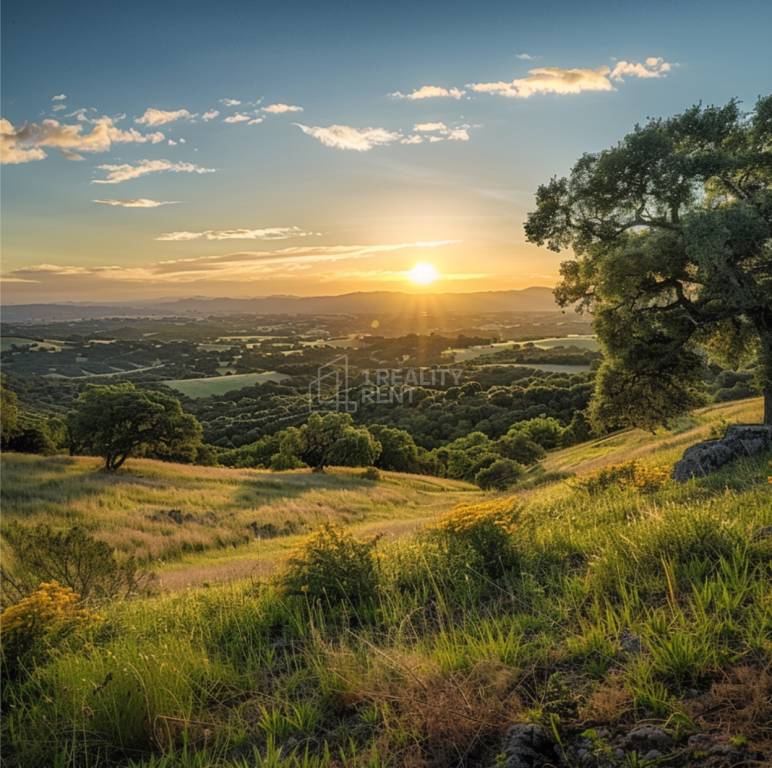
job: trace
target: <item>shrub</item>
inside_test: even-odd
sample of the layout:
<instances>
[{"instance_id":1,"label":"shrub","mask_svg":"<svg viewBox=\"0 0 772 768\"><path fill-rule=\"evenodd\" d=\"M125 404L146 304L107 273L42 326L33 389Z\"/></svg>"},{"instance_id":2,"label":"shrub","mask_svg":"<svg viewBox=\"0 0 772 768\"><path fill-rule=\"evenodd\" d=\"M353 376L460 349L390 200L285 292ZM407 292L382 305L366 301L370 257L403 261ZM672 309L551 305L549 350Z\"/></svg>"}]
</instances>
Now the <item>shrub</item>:
<instances>
[{"instance_id":1,"label":"shrub","mask_svg":"<svg viewBox=\"0 0 772 768\"><path fill-rule=\"evenodd\" d=\"M343 603L358 604L371 600L376 596L378 585L378 572L374 552L376 540L360 541L345 530L326 523L316 534L312 535L298 553L291 558L280 581L285 591L290 594L305 595L314 600L324 600L334 605Z\"/></svg>"},{"instance_id":2,"label":"shrub","mask_svg":"<svg viewBox=\"0 0 772 768\"><path fill-rule=\"evenodd\" d=\"M632 488L644 492L653 492L659 489L669 478L669 470L664 467L651 467L636 461L606 467L582 482L582 487L591 494L599 493L611 487Z\"/></svg>"},{"instance_id":3,"label":"shrub","mask_svg":"<svg viewBox=\"0 0 772 768\"><path fill-rule=\"evenodd\" d=\"M74 527L64 531L54 531L45 523L30 527L13 524L6 529L5 539L12 552L12 564L7 566L7 556L1 569L3 598L16 600L32 593L38 583L54 581L76 592L83 600L102 599L131 594L138 589L147 577L139 571L135 560L131 558L119 561L112 550L105 542L98 540L81 527Z\"/></svg>"},{"instance_id":4,"label":"shrub","mask_svg":"<svg viewBox=\"0 0 772 768\"><path fill-rule=\"evenodd\" d=\"M508 501L485 504L459 506L450 513L440 519L430 531L430 535L440 542L445 549L450 559L460 556L474 569L493 577L500 575L515 563L515 551L513 537L515 523L519 513L519 508Z\"/></svg>"},{"instance_id":5,"label":"shrub","mask_svg":"<svg viewBox=\"0 0 772 768\"><path fill-rule=\"evenodd\" d=\"M97 618L95 614L81 605L79 594L55 581L41 583L36 590L16 603L7 607L0 615L0 637L2 641L2 656L3 678L14 678L33 663L38 662L66 635Z\"/></svg>"},{"instance_id":6,"label":"shrub","mask_svg":"<svg viewBox=\"0 0 772 768\"><path fill-rule=\"evenodd\" d=\"M517 461L502 458L495 461L487 467L481 469L475 476L475 483L484 490L504 490L517 482L524 472L523 468Z\"/></svg>"}]
</instances>

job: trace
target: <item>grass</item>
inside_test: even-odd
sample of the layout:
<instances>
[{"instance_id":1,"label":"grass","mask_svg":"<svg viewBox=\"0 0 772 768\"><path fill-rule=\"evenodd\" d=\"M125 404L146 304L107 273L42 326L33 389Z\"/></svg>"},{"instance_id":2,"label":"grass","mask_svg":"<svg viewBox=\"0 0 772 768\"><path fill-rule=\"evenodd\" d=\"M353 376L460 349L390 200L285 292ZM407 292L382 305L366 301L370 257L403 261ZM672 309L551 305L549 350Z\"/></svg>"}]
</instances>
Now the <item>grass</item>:
<instances>
[{"instance_id":1,"label":"grass","mask_svg":"<svg viewBox=\"0 0 772 768\"><path fill-rule=\"evenodd\" d=\"M4 752L10 766L132 766L136 768L406 766L493 766L510 722L537 721L559 740L570 764L579 764L571 746L581 737L614 765L650 765L629 746L617 761L612 748L637 723L655 724L673 736L673 751L660 760L661 765L705 765L705 756L687 744L693 733L747 750L747 765L762 764L770 754L772 613L769 473L770 455L739 461L708 478L677 484L665 478L644 494L631 487L590 488L576 480L548 483L521 493L480 497L456 488L467 502L460 511L443 514L415 537L381 539L374 550L329 537L295 553L289 581L281 575L266 582L246 580L103 605L101 618L63 640L22 679L4 685ZM702 412L685 429L648 438L632 433L621 434L606 460L628 459L624 446L652 467L667 465L681 449L671 443L690 430L708 429L735 408L751 416L758 401ZM424 502L451 494L443 483L399 476L369 487L370 492L422 493ZM241 483L239 471L197 469L223 504ZM604 458L589 444L582 460L569 450L555 455L587 472ZM154 485L167 468L149 462L138 468L144 484ZM350 582L344 594L324 587L361 569L368 577ZM324 483L348 483L349 475L334 473ZM393 521L414 516L394 509L386 517ZM175 467L183 486L195 480ZM37 477L43 466L27 468L27 477ZM302 482L289 474L280 482Z\"/></svg>"},{"instance_id":2,"label":"grass","mask_svg":"<svg viewBox=\"0 0 772 768\"><path fill-rule=\"evenodd\" d=\"M272 371L250 373L190 379L170 380L163 381L162 383L190 398L203 398L222 394L250 386L257 383L270 382L279 382L289 377Z\"/></svg>"},{"instance_id":3,"label":"grass","mask_svg":"<svg viewBox=\"0 0 772 768\"><path fill-rule=\"evenodd\" d=\"M321 474L305 470L279 473L248 469L213 468L178 465L143 459L132 460L117 474L106 474L98 459L60 456L50 457L8 453L3 456L0 496L4 525L16 520L28 524L45 523L57 527L76 524L86 526L122 553L133 554L159 571L174 570L167 583L176 586L272 572L276 562L308 532L325 521L357 526L367 533L403 533L424 523L468 496L480 495L478 490L464 482L383 472L377 484L362 477L362 470L335 469Z\"/></svg>"}]
</instances>

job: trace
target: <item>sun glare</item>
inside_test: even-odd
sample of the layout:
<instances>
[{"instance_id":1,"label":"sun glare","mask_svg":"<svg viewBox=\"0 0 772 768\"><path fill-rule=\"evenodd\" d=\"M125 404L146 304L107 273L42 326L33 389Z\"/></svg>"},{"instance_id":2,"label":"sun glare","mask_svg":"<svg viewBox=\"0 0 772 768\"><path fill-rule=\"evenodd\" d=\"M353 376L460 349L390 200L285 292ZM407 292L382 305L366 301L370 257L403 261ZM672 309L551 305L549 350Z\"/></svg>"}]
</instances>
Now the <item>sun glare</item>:
<instances>
[{"instance_id":1,"label":"sun glare","mask_svg":"<svg viewBox=\"0 0 772 768\"><path fill-rule=\"evenodd\" d=\"M439 276L437 269L432 264L424 262L418 262L407 274L410 281L418 285L427 285L431 284L437 280Z\"/></svg>"}]
</instances>

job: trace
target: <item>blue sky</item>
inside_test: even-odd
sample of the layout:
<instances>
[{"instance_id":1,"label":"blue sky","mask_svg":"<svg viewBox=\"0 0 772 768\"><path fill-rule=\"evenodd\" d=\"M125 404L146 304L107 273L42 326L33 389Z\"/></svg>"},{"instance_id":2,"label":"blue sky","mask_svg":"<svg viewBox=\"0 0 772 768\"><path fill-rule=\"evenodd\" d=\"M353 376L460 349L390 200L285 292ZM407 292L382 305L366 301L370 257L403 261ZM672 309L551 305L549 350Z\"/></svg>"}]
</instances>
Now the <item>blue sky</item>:
<instances>
[{"instance_id":1,"label":"blue sky","mask_svg":"<svg viewBox=\"0 0 772 768\"><path fill-rule=\"evenodd\" d=\"M553 284L560 257L525 243L521 226L538 184L566 171L580 154L611 145L645 117L672 114L696 102L721 103L736 95L748 106L770 86L772 7L767 3L520 3L273 4L250 2L25 2L5 0L2 21L2 227L4 301L95 300L201 295L257 296L277 293L316 294L360 290L412 288L406 275L417 261L434 264L441 276L431 289L469 291Z\"/></svg>"}]
</instances>

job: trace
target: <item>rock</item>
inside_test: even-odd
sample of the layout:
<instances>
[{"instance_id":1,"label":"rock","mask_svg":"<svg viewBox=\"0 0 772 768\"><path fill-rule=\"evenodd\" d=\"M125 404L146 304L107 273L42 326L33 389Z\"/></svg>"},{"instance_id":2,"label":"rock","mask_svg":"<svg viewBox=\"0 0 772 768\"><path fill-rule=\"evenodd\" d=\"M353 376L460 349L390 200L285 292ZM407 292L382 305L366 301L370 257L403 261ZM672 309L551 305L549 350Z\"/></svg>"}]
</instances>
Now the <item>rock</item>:
<instances>
[{"instance_id":1,"label":"rock","mask_svg":"<svg viewBox=\"0 0 772 768\"><path fill-rule=\"evenodd\" d=\"M727 428L723 438L699 443L687 449L680 461L676 463L672 473L673 480L681 482L697 477L704 477L728 463L738 458L754 455L772 447L772 425L734 425Z\"/></svg>"},{"instance_id":2,"label":"rock","mask_svg":"<svg viewBox=\"0 0 772 768\"><path fill-rule=\"evenodd\" d=\"M554 765L556 761L552 743L543 727L537 724L522 723L511 726L506 736L504 746L505 760L503 764L503 768L545 768L550 765Z\"/></svg>"},{"instance_id":3,"label":"rock","mask_svg":"<svg viewBox=\"0 0 772 768\"><path fill-rule=\"evenodd\" d=\"M627 751L635 751L639 754L645 754L653 750L664 752L669 751L673 746L674 742L671 736L661 729L651 725L644 725L636 728L629 732L624 739L623 745Z\"/></svg>"}]
</instances>

